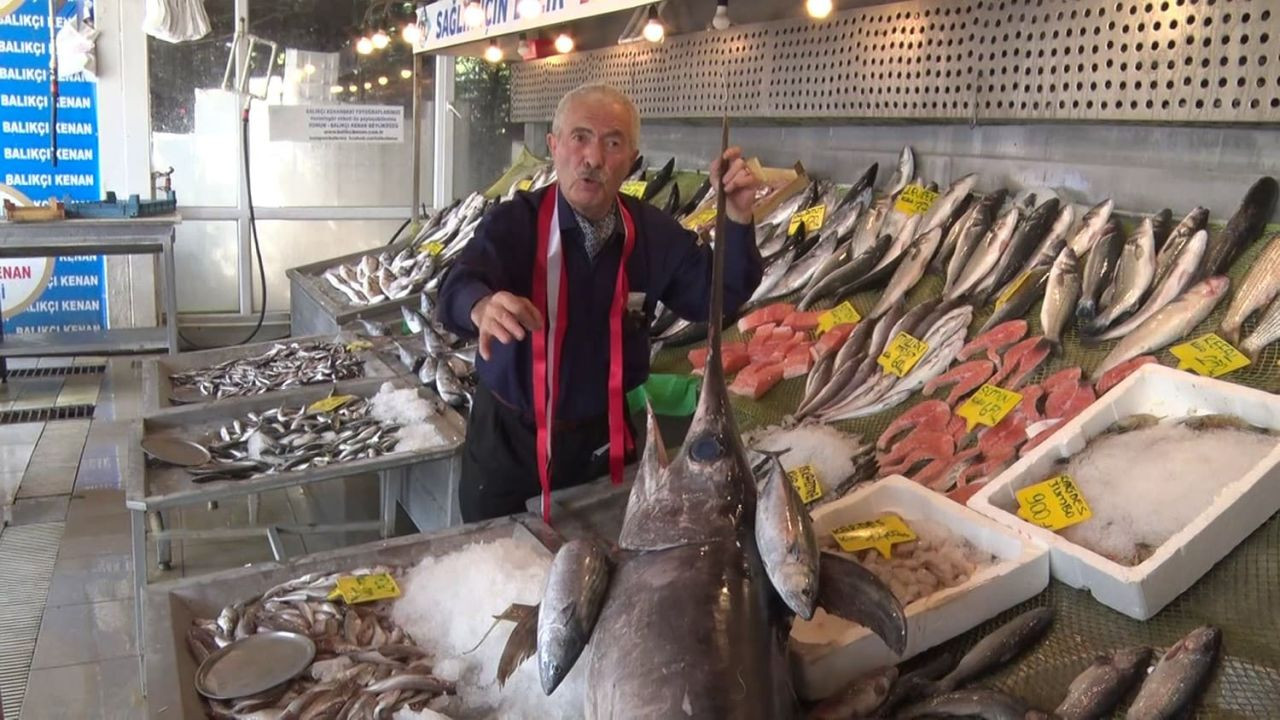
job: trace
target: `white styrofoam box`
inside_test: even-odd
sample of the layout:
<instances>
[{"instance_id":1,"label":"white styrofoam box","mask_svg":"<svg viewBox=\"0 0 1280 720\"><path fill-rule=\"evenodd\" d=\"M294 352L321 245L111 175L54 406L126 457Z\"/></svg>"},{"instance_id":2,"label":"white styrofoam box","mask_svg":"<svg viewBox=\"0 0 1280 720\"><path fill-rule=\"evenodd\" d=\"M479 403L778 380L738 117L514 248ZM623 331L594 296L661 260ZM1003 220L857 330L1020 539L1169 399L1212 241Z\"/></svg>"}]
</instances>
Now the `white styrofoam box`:
<instances>
[{"instance_id":1,"label":"white styrofoam box","mask_svg":"<svg viewBox=\"0 0 1280 720\"><path fill-rule=\"evenodd\" d=\"M949 640L1045 590L1049 581L1047 552L1035 544L946 497L901 476L891 476L813 511L814 532L824 535L843 525L873 519L887 513L896 513L909 524L923 519L946 527L979 550L997 557L997 563L979 570L965 582L913 602L905 608L908 624L908 643L905 655L899 658L879 638L864 627L831 616L828 628L798 620L792 630L791 657L798 693L808 701L825 698L855 678L877 668L898 663ZM816 643L813 636L821 635L835 627L836 634Z\"/></svg>"},{"instance_id":2,"label":"white styrofoam box","mask_svg":"<svg viewBox=\"0 0 1280 720\"><path fill-rule=\"evenodd\" d=\"M1101 603L1139 621L1149 619L1188 588L1280 508L1280 444L1250 471L1222 489L1210 506L1139 565L1125 566L1070 542L1055 533L1026 522L1016 516L1016 491L1051 477L1054 464L1082 451L1090 440L1123 418L1144 413L1166 418L1210 414L1233 414L1259 427L1280 429L1280 397L1266 392L1149 363L1138 370L996 478L969 500L969 507L1049 548L1051 576L1073 587L1087 589ZM1153 498L1153 502L1177 502L1177 497Z\"/></svg>"}]
</instances>

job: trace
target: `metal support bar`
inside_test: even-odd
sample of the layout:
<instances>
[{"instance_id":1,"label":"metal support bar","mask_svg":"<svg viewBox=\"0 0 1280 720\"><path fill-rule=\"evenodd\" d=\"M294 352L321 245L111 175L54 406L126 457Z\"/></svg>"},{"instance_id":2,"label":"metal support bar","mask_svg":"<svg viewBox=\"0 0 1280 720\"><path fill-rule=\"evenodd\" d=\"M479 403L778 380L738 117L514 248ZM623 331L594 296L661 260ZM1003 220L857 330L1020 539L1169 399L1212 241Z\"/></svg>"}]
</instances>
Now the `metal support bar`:
<instances>
[{"instance_id":1,"label":"metal support bar","mask_svg":"<svg viewBox=\"0 0 1280 720\"><path fill-rule=\"evenodd\" d=\"M157 511L148 515L148 521L153 535L156 539L157 555L157 567L161 570L166 571L171 569L172 552L171 543L166 539L164 518L161 511Z\"/></svg>"},{"instance_id":2,"label":"metal support bar","mask_svg":"<svg viewBox=\"0 0 1280 720\"><path fill-rule=\"evenodd\" d=\"M422 145L421 130L421 109L422 101L421 80L421 58L415 53L412 59L412 80L413 86L411 124L413 161L412 162L412 211L411 218L416 223L422 219L421 182L421 149Z\"/></svg>"},{"instance_id":3,"label":"metal support bar","mask_svg":"<svg viewBox=\"0 0 1280 720\"><path fill-rule=\"evenodd\" d=\"M282 562L288 560L288 554L284 547L282 540L279 533L275 527L266 527L266 536L274 558L278 562Z\"/></svg>"},{"instance_id":4,"label":"metal support bar","mask_svg":"<svg viewBox=\"0 0 1280 720\"><path fill-rule=\"evenodd\" d=\"M256 492L247 496L248 521L249 525L257 525L259 513L261 496Z\"/></svg>"},{"instance_id":5,"label":"metal support bar","mask_svg":"<svg viewBox=\"0 0 1280 720\"><path fill-rule=\"evenodd\" d=\"M435 207L442 208L448 205L453 196L453 169L455 121L453 103L454 98L455 62L453 57L439 54L435 59L434 115L435 123L433 169L433 203Z\"/></svg>"},{"instance_id":6,"label":"metal support bar","mask_svg":"<svg viewBox=\"0 0 1280 720\"><path fill-rule=\"evenodd\" d=\"M147 521L145 511L130 511L131 539L131 547L133 559L133 578L135 626L135 640L139 653L139 668L142 693L144 697L147 691L146 684L144 630L144 610L147 566L146 565L146 533Z\"/></svg>"},{"instance_id":7,"label":"metal support bar","mask_svg":"<svg viewBox=\"0 0 1280 720\"><path fill-rule=\"evenodd\" d=\"M296 535L342 533L381 530L383 525L382 520L369 520L355 522L327 524L274 524L252 527L201 529L173 529L161 531L156 537L167 540L224 540L263 537L269 538L270 533Z\"/></svg>"},{"instance_id":8,"label":"metal support bar","mask_svg":"<svg viewBox=\"0 0 1280 720\"><path fill-rule=\"evenodd\" d=\"M379 473L381 497L381 509L380 513L382 538L387 539L394 536L397 506L407 474L407 469L402 467L382 471Z\"/></svg>"}]
</instances>

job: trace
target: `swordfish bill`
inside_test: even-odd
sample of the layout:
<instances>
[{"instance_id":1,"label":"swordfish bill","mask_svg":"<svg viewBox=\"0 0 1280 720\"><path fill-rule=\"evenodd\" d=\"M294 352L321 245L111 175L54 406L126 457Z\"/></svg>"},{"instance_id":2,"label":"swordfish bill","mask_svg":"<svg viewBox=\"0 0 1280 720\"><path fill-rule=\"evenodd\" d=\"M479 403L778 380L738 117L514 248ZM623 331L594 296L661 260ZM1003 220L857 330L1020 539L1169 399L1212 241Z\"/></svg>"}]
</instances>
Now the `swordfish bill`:
<instances>
[{"instance_id":1,"label":"swordfish bill","mask_svg":"<svg viewBox=\"0 0 1280 720\"><path fill-rule=\"evenodd\" d=\"M721 346L726 196L719 186L717 240L713 252L709 326L710 348L699 401L684 445L675 453L667 453L650 407L648 440L632 489L617 546L605 562L572 541L560 549L550 571L540 612L537 639L540 674L544 691L551 693L580 657L587 663L584 713L587 718L721 718L770 719L799 717L786 648L794 615L811 615L815 606L871 628L900 653L906 648L906 623L901 607L888 589L860 565L821 558L804 507L774 457L761 478L753 471L735 424L723 372ZM724 118L722 150L727 148L728 120Z\"/></svg>"}]
</instances>

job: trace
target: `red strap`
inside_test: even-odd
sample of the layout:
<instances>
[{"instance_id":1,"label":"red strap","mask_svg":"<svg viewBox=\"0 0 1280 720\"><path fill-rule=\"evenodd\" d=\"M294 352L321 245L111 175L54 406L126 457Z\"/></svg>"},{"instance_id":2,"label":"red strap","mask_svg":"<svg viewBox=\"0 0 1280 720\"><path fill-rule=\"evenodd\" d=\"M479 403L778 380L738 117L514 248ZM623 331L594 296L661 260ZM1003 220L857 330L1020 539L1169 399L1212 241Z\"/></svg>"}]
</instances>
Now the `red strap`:
<instances>
[{"instance_id":1,"label":"red strap","mask_svg":"<svg viewBox=\"0 0 1280 720\"><path fill-rule=\"evenodd\" d=\"M556 315L556 336L554 340L554 366L548 383L547 329L551 323L545 319L542 329L532 335L533 400L536 430L536 448L544 521L550 523L551 462L549 440L551 433L549 415L554 417L554 404L558 396L564 341L568 323L568 280L562 264ZM626 267L635 242L635 226L631 215L619 199L619 205L625 229L624 242L610 313L610 363L608 385L609 457L610 476L614 484L622 483L626 452L632 448L634 442L625 423L625 397L623 391L623 319L629 294L629 283ZM558 186L552 185L544 195L539 208L537 246L532 287L534 305L548 318L548 256L553 219L558 198Z\"/></svg>"}]
</instances>

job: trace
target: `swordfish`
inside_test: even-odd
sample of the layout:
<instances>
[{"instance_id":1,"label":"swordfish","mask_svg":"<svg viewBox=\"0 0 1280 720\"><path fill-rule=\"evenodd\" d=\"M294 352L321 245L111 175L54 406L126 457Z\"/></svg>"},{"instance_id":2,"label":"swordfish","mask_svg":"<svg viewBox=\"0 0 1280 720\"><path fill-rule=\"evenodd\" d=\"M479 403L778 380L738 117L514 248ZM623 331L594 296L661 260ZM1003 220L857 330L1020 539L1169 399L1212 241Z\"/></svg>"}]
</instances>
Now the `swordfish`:
<instances>
[{"instance_id":1,"label":"swordfish","mask_svg":"<svg viewBox=\"0 0 1280 720\"><path fill-rule=\"evenodd\" d=\"M517 624L503 658L533 650L511 646L534 638L543 691L552 693L577 661L587 662L586 718L793 718L799 715L786 651L793 616L812 617L815 606L868 627L900 654L905 650L907 629L902 607L887 587L855 561L819 551L808 515L776 458L767 458L757 473L750 464L735 423L724 378L719 320L723 313L723 244L715 245L710 315L710 350L697 409L683 447L672 459L663 445L650 407L648 440L631 494L617 548L609 554L590 539L573 539L557 551L537 614L537 635ZM724 223L724 194L719 193L719 223ZM722 128L727 146L727 118ZM524 612L520 624L534 615Z\"/></svg>"}]
</instances>

